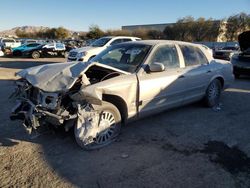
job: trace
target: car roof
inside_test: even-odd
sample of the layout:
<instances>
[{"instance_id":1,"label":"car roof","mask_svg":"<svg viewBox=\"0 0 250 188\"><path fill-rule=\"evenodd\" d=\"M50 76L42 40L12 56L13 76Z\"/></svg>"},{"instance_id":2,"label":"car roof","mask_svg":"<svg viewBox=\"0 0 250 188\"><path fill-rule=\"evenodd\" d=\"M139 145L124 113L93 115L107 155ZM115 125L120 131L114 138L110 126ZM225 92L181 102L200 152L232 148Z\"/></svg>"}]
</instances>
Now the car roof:
<instances>
[{"instance_id":1,"label":"car roof","mask_svg":"<svg viewBox=\"0 0 250 188\"><path fill-rule=\"evenodd\" d=\"M139 37L127 36L105 36L101 38L113 38L111 39L118 38L116 39L123 38L127 38L140 39Z\"/></svg>"},{"instance_id":2,"label":"car roof","mask_svg":"<svg viewBox=\"0 0 250 188\"><path fill-rule=\"evenodd\" d=\"M197 46L201 46L200 44L196 44L188 42L181 41L169 40L143 40L139 41L133 41L128 43L142 44L154 46L154 45L165 44L173 44L188 45Z\"/></svg>"},{"instance_id":3,"label":"car roof","mask_svg":"<svg viewBox=\"0 0 250 188\"><path fill-rule=\"evenodd\" d=\"M210 56L209 50L210 50L209 48L205 48L204 46L200 44L196 44L189 42L178 41L172 40L143 40L139 41L135 41L127 42L125 43L128 44L140 44L144 45L157 46L163 44L163 45L166 44L170 44L183 45L187 45L197 47L203 51L206 55L209 61L211 61L213 58L211 54ZM124 43L122 43L121 45L126 44Z\"/></svg>"}]
</instances>

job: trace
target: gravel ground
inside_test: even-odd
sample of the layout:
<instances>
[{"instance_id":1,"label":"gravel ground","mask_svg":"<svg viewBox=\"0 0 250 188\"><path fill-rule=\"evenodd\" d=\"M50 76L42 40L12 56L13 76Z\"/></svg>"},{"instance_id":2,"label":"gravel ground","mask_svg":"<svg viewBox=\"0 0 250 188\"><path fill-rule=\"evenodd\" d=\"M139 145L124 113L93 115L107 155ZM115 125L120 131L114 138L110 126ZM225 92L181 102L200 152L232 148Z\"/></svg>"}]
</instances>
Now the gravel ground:
<instances>
[{"instance_id":1,"label":"gravel ground","mask_svg":"<svg viewBox=\"0 0 250 188\"><path fill-rule=\"evenodd\" d=\"M0 116L0 187L111 187L182 187L189 188L223 187L227 188L234 187L250 187L250 140L250 83L250 78L246 77L233 82L230 88L225 91L222 96L221 105L213 109L205 108L199 103L194 104L175 109L137 121L123 127L122 133L117 141L111 145L102 149L93 151L83 151L76 144L72 132L66 133L60 130L45 133L35 138L31 138L23 129L21 122L11 122L8 116L14 103L7 98L13 90L14 73L20 69L51 62L63 62L65 59L42 59L38 62L33 62L33 60L0 58L0 103L1 107Z\"/></svg>"}]
</instances>

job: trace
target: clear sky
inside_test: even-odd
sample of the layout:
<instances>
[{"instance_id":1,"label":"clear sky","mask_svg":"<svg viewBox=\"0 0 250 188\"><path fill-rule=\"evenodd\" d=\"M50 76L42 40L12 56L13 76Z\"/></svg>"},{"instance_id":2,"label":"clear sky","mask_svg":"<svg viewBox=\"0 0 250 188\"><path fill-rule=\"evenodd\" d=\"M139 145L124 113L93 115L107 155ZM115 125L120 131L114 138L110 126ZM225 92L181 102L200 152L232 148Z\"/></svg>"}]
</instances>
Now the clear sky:
<instances>
[{"instance_id":1,"label":"clear sky","mask_svg":"<svg viewBox=\"0 0 250 188\"><path fill-rule=\"evenodd\" d=\"M123 25L151 24L175 22L179 18L186 16L192 16L196 18L201 17L219 19L225 18L233 14L244 12L250 14L250 0L0 0L0 31L12 28L18 26L23 26L27 25L32 26L40 26L57 27L62 26L75 31L87 31L90 25L97 24L102 30L111 29L119 29Z\"/></svg>"}]
</instances>

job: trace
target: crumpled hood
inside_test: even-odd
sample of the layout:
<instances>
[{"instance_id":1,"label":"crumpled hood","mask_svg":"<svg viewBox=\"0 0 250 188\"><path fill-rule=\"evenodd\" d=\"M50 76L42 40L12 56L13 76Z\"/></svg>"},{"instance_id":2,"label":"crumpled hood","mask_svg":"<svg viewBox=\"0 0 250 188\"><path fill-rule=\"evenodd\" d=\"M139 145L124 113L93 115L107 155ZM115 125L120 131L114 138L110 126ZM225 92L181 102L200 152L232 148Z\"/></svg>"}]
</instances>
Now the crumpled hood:
<instances>
[{"instance_id":1,"label":"crumpled hood","mask_svg":"<svg viewBox=\"0 0 250 188\"><path fill-rule=\"evenodd\" d=\"M246 31L242 33L238 36L238 41L242 52L248 49L249 47L250 49L250 30L248 31Z\"/></svg>"},{"instance_id":2,"label":"crumpled hood","mask_svg":"<svg viewBox=\"0 0 250 188\"><path fill-rule=\"evenodd\" d=\"M130 74L128 73L123 71L112 67L95 62L90 63L80 62L74 62L70 63L59 63L43 65L25 69L17 73L17 75L23 78L24 78L31 84L35 87L47 92L53 92L66 91L71 88L79 77L79 76L84 74L88 69L90 67L94 65L101 67L119 72L126 74Z\"/></svg>"}]
</instances>

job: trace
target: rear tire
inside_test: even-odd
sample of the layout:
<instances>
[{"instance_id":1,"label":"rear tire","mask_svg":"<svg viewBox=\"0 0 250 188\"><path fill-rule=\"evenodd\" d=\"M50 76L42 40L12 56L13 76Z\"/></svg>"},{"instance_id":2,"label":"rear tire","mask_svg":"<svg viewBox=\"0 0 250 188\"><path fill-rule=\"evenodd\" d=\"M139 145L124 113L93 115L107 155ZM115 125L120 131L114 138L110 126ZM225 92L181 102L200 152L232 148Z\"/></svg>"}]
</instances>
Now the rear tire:
<instances>
[{"instance_id":1,"label":"rear tire","mask_svg":"<svg viewBox=\"0 0 250 188\"><path fill-rule=\"evenodd\" d=\"M84 132L86 135L86 131L91 131L90 129L86 130L86 124L82 124L82 125L77 124L76 123L74 132L76 141L78 145L82 148L86 150L91 150L101 148L113 142L119 134L120 133L121 125L121 116L119 110L113 104L106 102L102 102L102 106L96 105L92 107L99 112L99 118L98 128L104 126L105 128L104 130L100 131L90 144L86 144L85 141L86 140L82 140Z\"/></svg>"},{"instance_id":2,"label":"rear tire","mask_svg":"<svg viewBox=\"0 0 250 188\"><path fill-rule=\"evenodd\" d=\"M215 106L219 103L222 87L222 86L221 82L217 79L216 79L212 81L209 85L206 91L205 100L206 106L210 107L214 107Z\"/></svg>"},{"instance_id":3,"label":"rear tire","mask_svg":"<svg viewBox=\"0 0 250 188\"><path fill-rule=\"evenodd\" d=\"M33 59L37 59L40 58L40 53L37 51L33 51L31 55Z\"/></svg>"}]
</instances>

